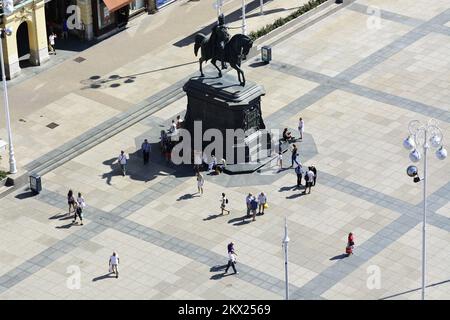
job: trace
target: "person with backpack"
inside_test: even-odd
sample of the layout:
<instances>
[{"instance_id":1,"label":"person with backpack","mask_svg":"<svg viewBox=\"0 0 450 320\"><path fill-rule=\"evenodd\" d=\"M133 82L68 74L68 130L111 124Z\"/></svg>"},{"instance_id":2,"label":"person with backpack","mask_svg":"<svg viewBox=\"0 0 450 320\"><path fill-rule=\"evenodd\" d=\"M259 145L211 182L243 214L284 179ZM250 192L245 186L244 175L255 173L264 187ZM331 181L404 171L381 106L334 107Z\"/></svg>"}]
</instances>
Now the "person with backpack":
<instances>
[{"instance_id":1,"label":"person with backpack","mask_svg":"<svg viewBox=\"0 0 450 320\"><path fill-rule=\"evenodd\" d=\"M227 211L229 215L230 214L230 210L226 209L226 207L228 203L228 199L226 197L225 193L222 193L222 196L220 202L221 200L221 207L220 205L221 211L221 215L223 215L224 211Z\"/></svg>"},{"instance_id":2,"label":"person with backpack","mask_svg":"<svg viewBox=\"0 0 450 320\"><path fill-rule=\"evenodd\" d=\"M306 172L305 177L306 184L305 189L303 193L304 194L306 194L306 190L309 189L308 195L309 194L311 193L311 189L314 178L314 174L310 167L308 167L308 171Z\"/></svg>"}]
</instances>

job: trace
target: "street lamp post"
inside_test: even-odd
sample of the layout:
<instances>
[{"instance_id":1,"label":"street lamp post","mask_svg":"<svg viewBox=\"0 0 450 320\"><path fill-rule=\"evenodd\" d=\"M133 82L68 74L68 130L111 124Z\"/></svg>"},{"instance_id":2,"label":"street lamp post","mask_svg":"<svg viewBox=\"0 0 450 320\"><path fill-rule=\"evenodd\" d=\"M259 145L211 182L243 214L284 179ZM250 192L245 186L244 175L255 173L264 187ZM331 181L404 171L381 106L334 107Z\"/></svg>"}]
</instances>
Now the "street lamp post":
<instances>
[{"instance_id":1,"label":"street lamp post","mask_svg":"<svg viewBox=\"0 0 450 320\"><path fill-rule=\"evenodd\" d=\"M246 35L247 34L246 27L246 11L245 7L246 5L245 0L242 0L242 34Z\"/></svg>"},{"instance_id":2,"label":"street lamp post","mask_svg":"<svg viewBox=\"0 0 450 320\"><path fill-rule=\"evenodd\" d=\"M3 58L3 39L7 36L12 35L12 30L9 28L0 29L0 62L1 66L3 87L4 99L4 103L6 122L9 144L9 162L10 168L9 173L13 174L17 173L16 163L14 155L14 149L13 145L11 127L10 122L9 105L8 100L7 85L6 76Z\"/></svg>"},{"instance_id":3,"label":"street lamp post","mask_svg":"<svg viewBox=\"0 0 450 320\"><path fill-rule=\"evenodd\" d=\"M282 242L284 248L285 262L285 288L286 294L285 292L286 300L289 300L289 289L288 270L288 245L289 241L287 225L287 220L285 217L285 234L284 238Z\"/></svg>"},{"instance_id":4,"label":"street lamp post","mask_svg":"<svg viewBox=\"0 0 450 320\"><path fill-rule=\"evenodd\" d=\"M260 15L263 15L264 14L263 7L264 2L263 1L265 0L260 0Z\"/></svg>"},{"instance_id":5,"label":"street lamp post","mask_svg":"<svg viewBox=\"0 0 450 320\"><path fill-rule=\"evenodd\" d=\"M416 120L411 121L408 128L410 135L404 140L403 144L406 149L411 151L409 157L412 162L419 162L421 158L421 155L418 149L422 146L423 150L424 165L423 170L423 179L417 178L418 172L417 167L413 166L408 167L407 172L408 176L415 177L413 182L418 182L423 181L423 212L422 235L422 284L421 299L425 300L426 276L426 222L427 200L427 157L430 146L436 149L436 157L440 160L444 160L447 156L447 152L443 145L443 136L442 131L438 126L436 120L432 119L423 125L420 121Z\"/></svg>"}]
</instances>

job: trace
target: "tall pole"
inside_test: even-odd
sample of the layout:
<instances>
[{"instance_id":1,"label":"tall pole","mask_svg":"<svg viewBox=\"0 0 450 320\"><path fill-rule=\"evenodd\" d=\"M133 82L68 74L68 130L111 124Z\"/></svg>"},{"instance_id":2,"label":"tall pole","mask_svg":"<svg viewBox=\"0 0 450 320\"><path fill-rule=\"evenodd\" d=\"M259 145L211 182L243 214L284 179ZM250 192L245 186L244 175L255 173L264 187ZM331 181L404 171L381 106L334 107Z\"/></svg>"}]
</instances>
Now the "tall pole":
<instances>
[{"instance_id":1,"label":"tall pole","mask_svg":"<svg viewBox=\"0 0 450 320\"><path fill-rule=\"evenodd\" d=\"M6 36L5 30L3 28L0 32L0 61L2 73L3 90L4 96L4 104L7 128L9 144L9 162L10 168L9 173L13 174L17 173L16 163L14 155L14 151L12 137L10 122L9 108L7 88L6 76L3 58L3 40Z\"/></svg>"},{"instance_id":2,"label":"tall pole","mask_svg":"<svg viewBox=\"0 0 450 320\"><path fill-rule=\"evenodd\" d=\"M222 0L216 0L217 18L218 17L219 17L221 13Z\"/></svg>"},{"instance_id":3,"label":"tall pole","mask_svg":"<svg viewBox=\"0 0 450 320\"><path fill-rule=\"evenodd\" d=\"M422 286L421 299L424 300L425 298L426 276L426 222L427 200L427 152L429 147L428 142L428 130L425 130L425 142L423 147L424 149L424 169L423 192L423 214L422 237Z\"/></svg>"},{"instance_id":4,"label":"tall pole","mask_svg":"<svg viewBox=\"0 0 450 320\"><path fill-rule=\"evenodd\" d=\"M263 15L264 14L263 9L264 0L260 0L260 15Z\"/></svg>"},{"instance_id":5,"label":"tall pole","mask_svg":"<svg viewBox=\"0 0 450 320\"><path fill-rule=\"evenodd\" d=\"M285 296L286 300L289 300L289 289L288 270L288 244L289 240L287 226L287 218L285 218L285 236L283 240L284 249L285 259Z\"/></svg>"},{"instance_id":6,"label":"tall pole","mask_svg":"<svg viewBox=\"0 0 450 320\"><path fill-rule=\"evenodd\" d=\"M245 5L245 0L242 0L242 34L246 35L247 34L246 29L246 16L245 7L246 3Z\"/></svg>"}]
</instances>

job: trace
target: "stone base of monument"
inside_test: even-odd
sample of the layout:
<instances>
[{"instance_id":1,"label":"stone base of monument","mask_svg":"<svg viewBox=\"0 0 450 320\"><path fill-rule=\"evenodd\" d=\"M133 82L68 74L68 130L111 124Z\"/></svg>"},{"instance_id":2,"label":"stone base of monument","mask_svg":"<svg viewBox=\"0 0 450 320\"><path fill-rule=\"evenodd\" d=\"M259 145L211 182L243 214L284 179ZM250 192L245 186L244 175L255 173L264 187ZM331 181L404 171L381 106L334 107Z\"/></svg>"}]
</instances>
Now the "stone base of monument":
<instances>
[{"instance_id":1,"label":"stone base of monument","mask_svg":"<svg viewBox=\"0 0 450 320\"><path fill-rule=\"evenodd\" d=\"M289 150L290 144L286 142L282 142L279 147L279 150L263 149L253 154L250 161L246 163L240 163L228 165L224 168L224 172L230 174L240 174L251 173L259 170L273 161L277 161L278 156L278 152L280 151L284 153Z\"/></svg>"},{"instance_id":2,"label":"stone base of monument","mask_svg":"<svg viewBox=\"0 0 450 320\"><path fill-rule=\"evenodd\" d=\"M263 87L251 81L247 81L245 86L240 86L236 77L227 73L222 78L214 77L193 77L182 87L187 94L188 102L184 125L194 139L200 139L196 135L204 135L208 129L217 129L222 133L223 141L223 154L227 154L229 158L225 158L227 164L225 169L226 173L247 173L256 171L272 160L271 149L271 136L267 131L261 113L261 97L266 94ZM237 130L241 129L246 133L244 139L228 141L227 129ZM203 151L210 142L202 140ZM201 124L201 128L196 130L194 128L196 122ZM227 149L232 146L232 157ZM194 144L192 140L192 147L194 150Z\"/></svg>"}]
</instances>

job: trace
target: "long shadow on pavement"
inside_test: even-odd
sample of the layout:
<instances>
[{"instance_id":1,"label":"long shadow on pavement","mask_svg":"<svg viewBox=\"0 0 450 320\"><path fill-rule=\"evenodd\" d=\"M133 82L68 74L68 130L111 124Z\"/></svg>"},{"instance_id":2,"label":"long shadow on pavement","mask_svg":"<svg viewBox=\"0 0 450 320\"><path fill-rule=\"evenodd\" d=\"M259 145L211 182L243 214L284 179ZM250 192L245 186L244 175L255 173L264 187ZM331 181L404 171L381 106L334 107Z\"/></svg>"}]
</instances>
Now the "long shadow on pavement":
<instances>
[{"instance_id":1,"label":"long shadow on pavement","mask_svg":"<svg viewBox=\"0 0 450 320\"><path fill-rule=\"evenodd\" d=\"M305 195L302 191L301 193L294 194L286 197L286 199L295 199L306 195L306 193Z\"/></svg>"},{"instance_id":2,"label":"long shadow on pavement","mask_svg":"<svg viewBox=\"0 0 450 320\"><path fill-rule=\"evenodd\" d=\"M71 223L64 225L60 226L56 226L55 228L60 229L68 229L72 227L73 226L75 225L72 223Z\"/></svg>"},{"instance_id":3,"label":"long shadow on pavement","mask_svg":"<svg viewBox=\"0 0 450 320\"><path fill-rule=\"evenodd\" d=\"M176 200L179 201L193 199L193 198L200 197L200 195L196 195L196 193L192 194L186 194L181 196Z\"/></svg>"},{"instance_id":4,"label":"long shadow on pavement","mask_svg":"<svg viewBox=\"0 0 450 320\"><path fill-rule=\"evenodd\" d=\"M381 300L385 300L396 297L406 294L421 290L421 288L415 288L417 289L413 289L396 294L379 299ZM426 286L426 288L428 288L432 287L437 286L448 283L450 282L450 278L449 280L447 280L439 282L432 284Z\"/></svg>"},{"instance_id":5,"label":"long shadow on pavement","mask_svg":"<svg viewBox=\"0 0 450 320\"><path fill-rule=\"evenodd\" d=\"M225 268L226 270L227 264L223 265L217 265L210 268L210 272L222 272L212 275L210 279L213 280L219 280L223 278L225 274L224 273Z\"/></svg>"},{"instance_id":6,"label":"long shadow on pavement","mask_svg":"<svg viewBox=\"0 0 450 320\"><path fill-rule=\"evenodd\" d=\"M225 215L220 214L216 214L214 215L209 215L208 217L203 219L203 221L207 221L215 219L222 216L222 217Z\"/></svg>"},{"instance_id":7,"label":"long shadow on pavement","mask_svg":"<svg viewBox=\"0 0 450 320\"><path fill-rule=\"evenodd\" d=\"M101 280L108 279L114 279L117 277L113 274L115 273L110 272L112 273L108 273L104 275L94 278L91 280L94 282Z\"/></svg>"},{"instance_id":8,"label":"long shadow on pavement","mask_svg":"<svg viewBox=\"0 0 450 320\"><path fill-rule=\"evenodd\" d=\"M344 253L345 254L341 254L333 257L329 259L331 261L336 260L340 260L348 257L348 255Z\"/></svg>"}]
</instances>

